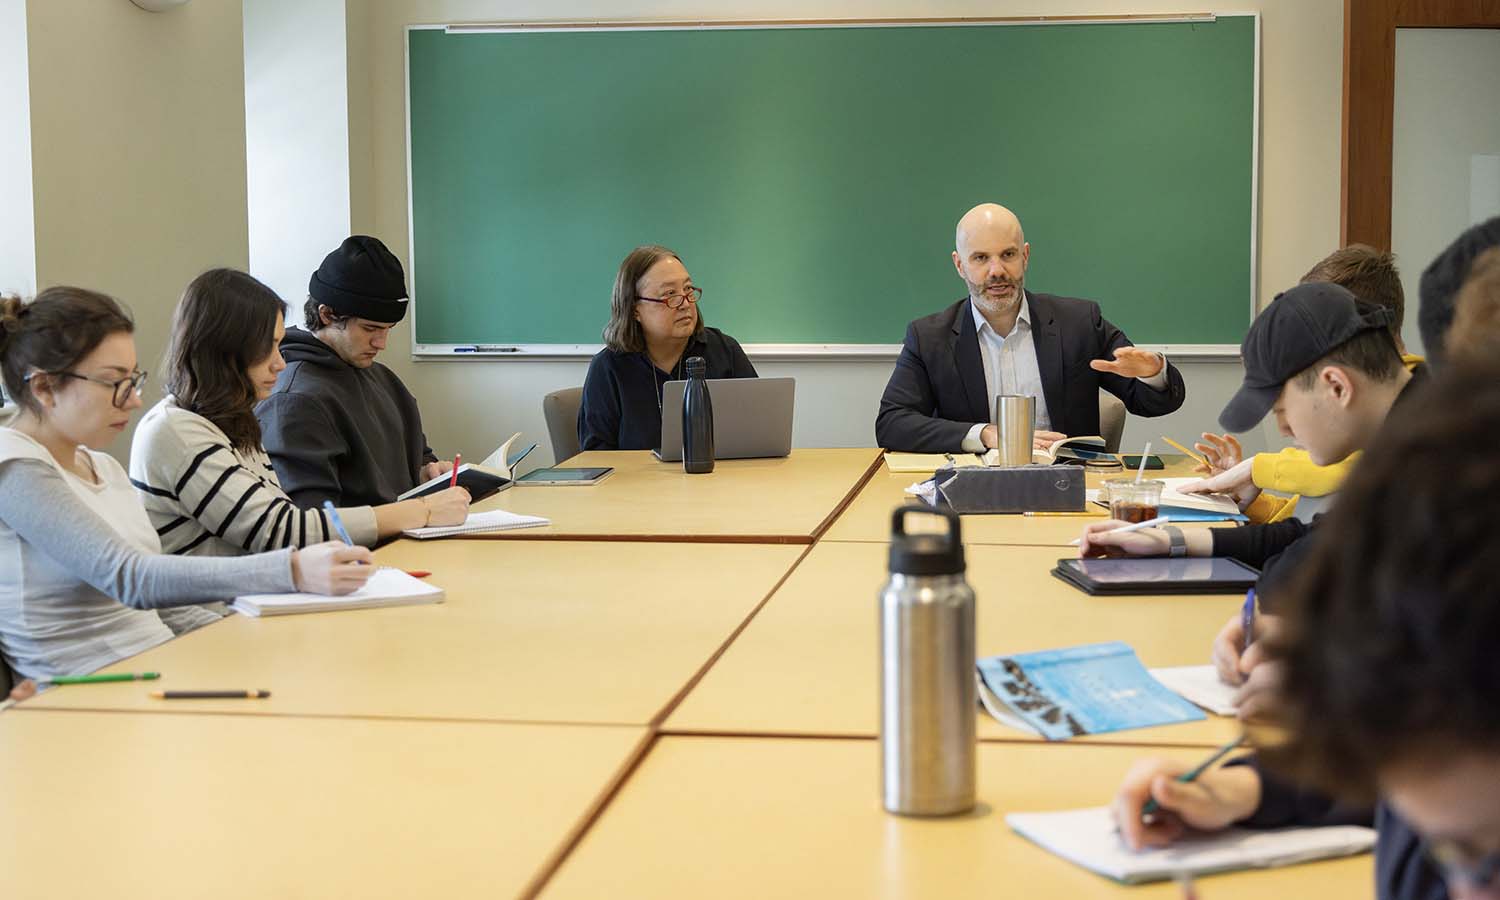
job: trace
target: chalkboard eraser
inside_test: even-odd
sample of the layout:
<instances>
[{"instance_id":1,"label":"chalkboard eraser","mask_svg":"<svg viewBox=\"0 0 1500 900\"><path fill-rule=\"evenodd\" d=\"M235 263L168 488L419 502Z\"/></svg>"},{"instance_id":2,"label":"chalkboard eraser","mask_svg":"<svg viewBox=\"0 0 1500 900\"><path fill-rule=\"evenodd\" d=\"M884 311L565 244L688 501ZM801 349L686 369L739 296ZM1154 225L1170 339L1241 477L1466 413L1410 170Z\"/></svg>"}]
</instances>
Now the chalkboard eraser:
<instances>
[{"instance_id":1,"label":"chalkboard eraser","mask_svg":"<svg viewBox=\"0 0 1500 900\"><path fill-rule=\"evenodd\" d=\"M452 348L454 353L513 353L520 352L520 348L511 346L497 346L476 345L472 346L461 346Z\"/></svg>"}]
</instances>

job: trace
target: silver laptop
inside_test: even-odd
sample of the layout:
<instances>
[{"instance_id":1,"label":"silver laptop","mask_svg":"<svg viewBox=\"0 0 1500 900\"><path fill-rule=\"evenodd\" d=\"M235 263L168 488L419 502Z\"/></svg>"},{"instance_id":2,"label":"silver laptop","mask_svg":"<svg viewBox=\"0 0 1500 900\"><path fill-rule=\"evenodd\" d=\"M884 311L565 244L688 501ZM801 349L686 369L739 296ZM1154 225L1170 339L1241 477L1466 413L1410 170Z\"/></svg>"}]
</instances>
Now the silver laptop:
<instances>
[{"instance_id":1,"label":"silver laptop","mask_svg":"<svg viewBox=\"0 0 1500 900\"><path fill-rule=\"evenodd\" d=\"M791 450L795 378L767 378L708 379L707 383L714 413L715 459L786 457ZM662 400L662 426L659 449L653 452L659 460L674 462L682 460L682 407L686 381L669 381L664 386Z\"/></svg>"}]
</instances>

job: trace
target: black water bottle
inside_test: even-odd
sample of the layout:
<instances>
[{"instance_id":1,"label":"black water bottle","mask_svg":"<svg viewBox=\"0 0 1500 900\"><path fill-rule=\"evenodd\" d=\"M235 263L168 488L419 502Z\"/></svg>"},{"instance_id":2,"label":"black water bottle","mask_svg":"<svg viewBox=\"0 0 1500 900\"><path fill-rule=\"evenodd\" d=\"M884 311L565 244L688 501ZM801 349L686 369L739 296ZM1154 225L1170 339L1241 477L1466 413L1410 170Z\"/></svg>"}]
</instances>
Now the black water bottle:
<instances>
[{"instance_id":1,"label":"black water bottle","mask_svg":"<svg viewBox=\"0 0 1500 900\"><path fill-rule=\"evenodd\" d=\"M713 472L714 466L714 429L711 399L705 378L706 362L702 357L691 357L686 360L685 369L687 380L684 393L682 429L683 445L683 461L685 472L692 474Z\"/></svg>"}]
</instances>

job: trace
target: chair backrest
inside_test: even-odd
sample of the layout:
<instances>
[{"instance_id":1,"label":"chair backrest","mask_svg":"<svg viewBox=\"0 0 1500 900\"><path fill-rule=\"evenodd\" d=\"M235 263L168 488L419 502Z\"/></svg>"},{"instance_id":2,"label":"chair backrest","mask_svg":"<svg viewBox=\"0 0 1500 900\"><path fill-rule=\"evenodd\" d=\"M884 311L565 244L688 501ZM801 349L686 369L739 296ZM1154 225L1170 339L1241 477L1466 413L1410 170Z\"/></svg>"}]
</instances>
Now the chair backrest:
<instances>
[{"instance_id":1,"label":"chair backrest","mask_svg":"<svg viewBox=\"0 0 1500 900\"><path fill-rule=\"evenodd\" d=\"M1107 452L1115 453L1119 452L1127 413L1124 403L1118 398L1104 390L1099 390L1100 436L1104 438Z\"/></svg>"},{"instance_id":2,"label":"chair backrest","mask_svg":"<svg viewBox=\"0 0 1500 900\"><path fill-rule=\"evenodd\" d=\"M579 453L577 431L577 417L581 405L582 387L576 387L551 392L545 395L542 402L544 418L546 422L556 465Z\"/></svg>"}]
</instances>

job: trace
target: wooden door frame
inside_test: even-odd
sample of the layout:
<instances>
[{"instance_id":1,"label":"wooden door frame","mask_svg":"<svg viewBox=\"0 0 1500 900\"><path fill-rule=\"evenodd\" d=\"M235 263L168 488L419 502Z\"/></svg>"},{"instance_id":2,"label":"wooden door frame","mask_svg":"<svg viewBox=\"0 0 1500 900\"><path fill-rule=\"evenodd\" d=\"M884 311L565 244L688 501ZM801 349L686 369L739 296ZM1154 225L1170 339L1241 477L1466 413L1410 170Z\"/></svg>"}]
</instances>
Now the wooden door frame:
<instances>
[{"instance_id":1,"label":"wooden door frame","mask_svg":"<svg viewBox=\"0 0 1500 900\"><path fill-rule=\"evenodd\" d=\"M1358 242L1389 250L1391 237L1394 94L1395 88L1395 41L1397 28L1500 28L1500 0L1344 0L1343 92L1341 142L1341 244Z\"/></svg>"}]
</instances>

